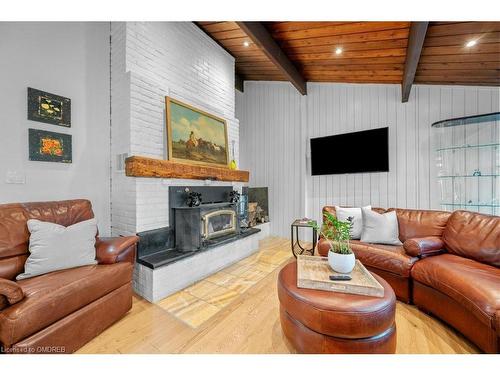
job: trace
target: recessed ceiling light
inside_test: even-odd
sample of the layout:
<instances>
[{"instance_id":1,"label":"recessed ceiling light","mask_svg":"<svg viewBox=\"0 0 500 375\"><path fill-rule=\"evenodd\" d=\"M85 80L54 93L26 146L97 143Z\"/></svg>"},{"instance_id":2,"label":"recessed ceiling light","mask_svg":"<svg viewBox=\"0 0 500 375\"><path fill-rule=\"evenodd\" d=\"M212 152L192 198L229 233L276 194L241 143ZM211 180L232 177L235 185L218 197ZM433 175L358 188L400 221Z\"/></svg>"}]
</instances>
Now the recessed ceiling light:
<instances>
[{"instance_id":1,"label":"recessed ceiling light","mask_svg":"<svg viewBox=\"0 0 500 375\"><path fill-rule=\"evenodd\" d=\"M343 52L342 48L338 47L337 49L336 47L335 54L339 55Z\"/></svg>"},{"instance_id":2,"label":"recessed ceiling light","mask_svg":"<svg viewBox=\"0 0 500 375\"><path fill-rule=\"evenodd\" d=\"M477 41L475 40L471 40L466 43L466 47L472 47L477 44Z\"/></svg>"},{"instance_id":3,"label":"recessed ceiling light","mask_svg":"<svg viewBox=\"0 0 500 375\"><path fill-rule=\"evenodd\" d=\"M250 43L248 41L244 41L243 44L244 47L249 47L250 45Z\"/></svg>"}]
</instances>

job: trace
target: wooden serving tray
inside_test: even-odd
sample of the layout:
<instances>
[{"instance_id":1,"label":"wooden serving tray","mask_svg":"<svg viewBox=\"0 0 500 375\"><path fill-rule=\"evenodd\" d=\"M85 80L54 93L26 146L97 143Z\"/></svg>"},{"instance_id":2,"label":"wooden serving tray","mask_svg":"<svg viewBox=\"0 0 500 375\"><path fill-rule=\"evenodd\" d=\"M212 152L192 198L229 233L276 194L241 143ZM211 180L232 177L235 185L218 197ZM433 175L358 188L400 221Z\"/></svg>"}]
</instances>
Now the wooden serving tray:
<instances>
[{"instance_id":1,"label":"wooden serving tray","mask_svg":"<svg viewBox=\"0 0 500 375\"><path fill-rule=\"evenodd\" d=\"M384 297L384 288L362 264L359 260L356 260L355 266L351 274L352 279L349 281L331 281L328 276L338 274L329 266L327 257L299 255L297 259L297 287L301 288L340 292L350 294L363 295L377 297Z\"/></svg>"}]
</instances>

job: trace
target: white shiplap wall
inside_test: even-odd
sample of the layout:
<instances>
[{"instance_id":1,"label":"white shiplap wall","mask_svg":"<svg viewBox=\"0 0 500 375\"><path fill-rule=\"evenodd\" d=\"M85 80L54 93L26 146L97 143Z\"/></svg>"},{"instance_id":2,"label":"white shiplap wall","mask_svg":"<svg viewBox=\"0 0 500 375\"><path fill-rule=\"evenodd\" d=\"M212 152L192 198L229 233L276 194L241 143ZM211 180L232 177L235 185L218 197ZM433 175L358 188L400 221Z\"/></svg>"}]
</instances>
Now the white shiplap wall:
<instances>
[{"instance_id":1,"label":"white shiplap wall","mask_svg":"<svg viewBox=\"0 0 500 375\"><path fill-rule=\"evenodd\" d=\"M236 112L240 122L240 156L242 168L250 170L250 186L269 186L271 233L289 237L289 225L294 218L306 215L319 221L322 206L337 204L356 206L370 204L383 207L438 208L439 197L435 176L435 161L431 140L431 123L447 118L499 111L499 88L450 86L414 86L408 103L401 103L400 85L373 85L321 83L308 83L308 96L301 97L289 83L263 82L246 82L244 94L238 93L236 99ZM319 176L311 177L309 163L309 138L369 129L389 126L390 172ZM360 150L354 149L352 157L371 157ZM335 155L332 149L332 159L341 161L342 155Z\"/></svg>"},{"instance_id":2,"label":"white shiplap wall","mask_svg":"<svg viewBox=\"0 0 500 375\"><path fill-rule=\"evenodd\" d=\"M269 194L269 211L271 227L271 233L284 235L288 236L291 218L303 216L305 202L302 198L305 193L304 174L302 170L305 166L304 149L304 138L301 115L303 111L303 99L294 88L287 84L277 83L255 84L251 82L246 82L244 95L237 91L236 100L236 106L237 116L240 121L240 168L251 172L249 186L256 187L267 186Z\"/></svg>"}]
</instances>

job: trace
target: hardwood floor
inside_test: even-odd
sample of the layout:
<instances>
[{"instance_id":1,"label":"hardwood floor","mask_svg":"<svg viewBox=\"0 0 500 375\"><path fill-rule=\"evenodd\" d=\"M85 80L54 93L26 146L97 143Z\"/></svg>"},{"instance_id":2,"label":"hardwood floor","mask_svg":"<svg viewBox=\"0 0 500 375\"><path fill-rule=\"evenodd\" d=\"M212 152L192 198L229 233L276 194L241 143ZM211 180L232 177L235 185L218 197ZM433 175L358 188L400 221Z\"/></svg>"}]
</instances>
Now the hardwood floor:
<instances>
[{"instance_id":1,"label":"hardwood floor","mask_svg":"<svg viewBox=\"0 0 500 375\"><path fill-rule=\"evenodd\" d=\"M273 241L250 256L212 275L197 283L158 302L159 306L193 328L197 328L213 316L221 312L221 310L232 303L272 272L290 259L290 251L283 247L282 241Z\"/></svg>"},{"instance_id":2,"label":"hardwood floor","mask_svg":"<svg viewBox=\"0 0 500 375\"><path fill-rule=\"evenodd\" d=\"M175 317L159 304L153 304L137 296L134 299L132 310L121 320L79 350L78 353L260 353L294 353L282 334L279 318L279 303L276 291L276 281L280 267L275 268L269 267L270 272L222 308L195 327ZM439 321L421 312L416 307L397 302L396 319L398 336L397 353L401 354L416 353L477 353L478 349L459 334ZM273 253L282 255L284 251L289 251L289 240L280 238L268 238L260 242L261 248L256 256L262 264L267 260L280 258L272 255ZM290 258L284 260L283 265L293 259L290 251ZM241 263L247 264L252 261L248 258Z\"/></svg>"}]
</instances>

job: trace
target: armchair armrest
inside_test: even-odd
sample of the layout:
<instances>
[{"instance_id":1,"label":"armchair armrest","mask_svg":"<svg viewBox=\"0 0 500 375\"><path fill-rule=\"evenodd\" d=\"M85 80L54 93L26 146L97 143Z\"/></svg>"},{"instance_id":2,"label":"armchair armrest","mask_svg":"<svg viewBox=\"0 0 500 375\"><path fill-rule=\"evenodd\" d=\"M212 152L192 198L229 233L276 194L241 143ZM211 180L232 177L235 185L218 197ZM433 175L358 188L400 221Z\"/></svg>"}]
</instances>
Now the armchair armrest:
<instances>
[{"instance_id":1,"label":"armchair armrest","mask_svg":"<svg viewBox=\"0 0 500 375\"><path fill-rule=\"evenodd\" d=\"M128 237L98 238L96 241L96 257L99 264L111 264L123 261L133 263L135 260L136 245L138 241L138 236L130 236Z\"/></svg>"},{"instance_id":2,"label":"armchair armrest","mask_svg":"<svg viewBox=\"0 0 500 375\"><path fill-rule=\"evenodd\" d=\"M7 303L11 305L21 301L24 297L24 293L22 289L16 282L2 278L0 278L0 297L4 297L0 299L0 310L5 307Z\"/></svg>"},{"instance_id":3,"label":"armchair armrest","mask_svg":"<svg viewBox=\"0 0 500 375\"><path fill-rule=\"evenodd\" d=\"M408 255L418 257L434 255L441 254L444 250L444 244L443 240L439 237L435 236L429 236L427 237L418 238L410 239L406 240L403 245L405 251Z\"/></svg>"}]
</instances>

